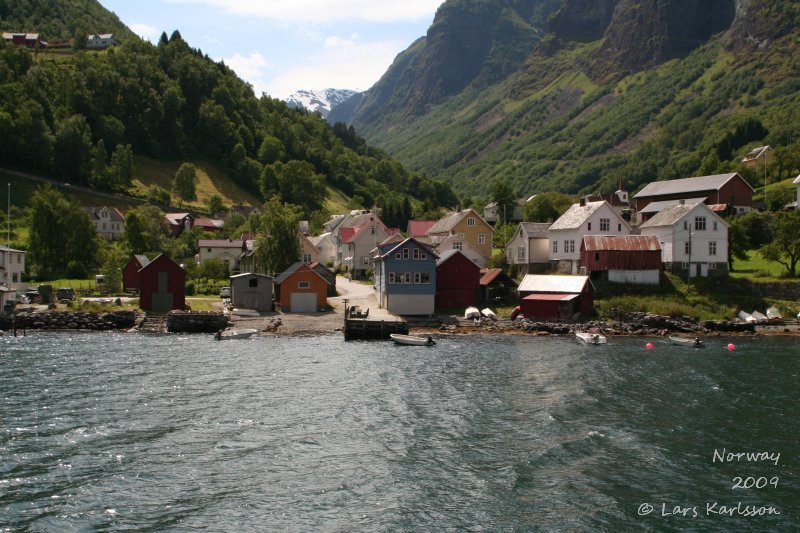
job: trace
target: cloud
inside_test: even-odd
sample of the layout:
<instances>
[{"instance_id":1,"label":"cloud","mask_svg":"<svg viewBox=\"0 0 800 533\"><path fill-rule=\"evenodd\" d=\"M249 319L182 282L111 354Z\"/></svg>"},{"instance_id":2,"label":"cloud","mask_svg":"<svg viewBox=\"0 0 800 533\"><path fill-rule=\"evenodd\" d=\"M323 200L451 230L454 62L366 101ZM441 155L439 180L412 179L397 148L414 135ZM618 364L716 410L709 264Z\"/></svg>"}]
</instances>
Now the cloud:
<instances>
[{"instance_id":1,"label":"cloud","mask_svg":"<svg viewBox=\"0 0 800 533\"><path fill-rule=\"evenodd\" d=\"M332 22L347 20L361 20L386 23L391 22L429 20L444 0L271 0L267 1L257 0L172 0L173 3L186 4L194 4L201 3L218 8L226 13L292 23L302 24Z\"/></svg>"},{"instance_id":2,"label":"cloud","mask_svg":"<svg viewBox=\"0 0 800 533\"><path fill-rule=\"evenodd\" d=\"M285 98L300 89L318 90L328 88L365 90L372 86L385 72L398 53L405 48L406 44L398 41L372 42L360 42L356 40L329 37L326 42L336 43L336 46L327 46L322 52L305 63L294 67L290 67L265 83L260 91L254 82L244 76L256 89L256 94L260 95L262 91L276 98Z\"/></svg>"},{"instance_id":3,"label":"cloud","mask_svg":"<svg viewBox=\"0 0 800 533\"><path fill-rule=\"evenodd\" d=\"M153 42L157 41L160 36L162 32L156 28L152 26L145 24L138 23L129 25L130 29L136 34L140 37L149 41Z\"/></svg>"},{"instance_id":4,"label":"cloud","mask_svg":"<svg viewBox=\"0 0 800 533\"><path fill-rule=\"evenodd\" d=\"M248 56L243 56L238 53L231 57L224 59L225 64L235 71L238 76L252 85L256 96L260 96L262 92L266 92L266 83L265 79L268 70L271 66L260 52L254 51Z\"/></svg>"}]
</instances>

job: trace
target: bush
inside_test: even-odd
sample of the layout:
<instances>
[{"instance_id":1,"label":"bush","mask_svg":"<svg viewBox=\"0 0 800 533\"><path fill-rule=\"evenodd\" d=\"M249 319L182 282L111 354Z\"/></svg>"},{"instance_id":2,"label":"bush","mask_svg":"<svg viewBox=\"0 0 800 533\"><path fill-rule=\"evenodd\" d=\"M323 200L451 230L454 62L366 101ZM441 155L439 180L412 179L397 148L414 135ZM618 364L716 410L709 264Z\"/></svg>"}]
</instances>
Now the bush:
<instances>
[{"instance_id":1,"label":"bush","mask_svg":"<svg viewBox=\"0 0 800 533\"><path fill-rule=\"evenodd\" d=\"M196 294L195 282L192 280L190 280L185 283L185 294L188 296L192 296Z\"/></svg>"}]
</instances>

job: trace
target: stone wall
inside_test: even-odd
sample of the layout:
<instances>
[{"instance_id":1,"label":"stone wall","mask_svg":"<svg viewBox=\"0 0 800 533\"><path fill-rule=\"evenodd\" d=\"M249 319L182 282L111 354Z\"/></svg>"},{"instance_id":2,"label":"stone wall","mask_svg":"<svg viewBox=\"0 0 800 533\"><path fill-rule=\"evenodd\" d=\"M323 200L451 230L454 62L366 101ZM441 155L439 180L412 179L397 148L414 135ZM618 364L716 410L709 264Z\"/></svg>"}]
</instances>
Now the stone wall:
<instances>
[{"instance_id":1,"label":"stone wall","mask_svg":"<svg viewBox=\"0 0 800 533\"><path fill-rule=\"evenodd\" d=\"M167 316L167 331L171 332L194 333L211 333L223 330L227 327L229 321L228 317L219 312L171 311Z\"/></svg>"},{"instance_id":2,"label":"stone wall","mask_svg":"<svg viewBox=\"0 0 800 533\"><path fill-rule=\"evenodd\" d=\"M136 311L118 311L98 313L79 311L54 311L19 312L11 314L5 313L0 316L0 329L11 332L15 327L19 329L84 330L103 330L126 329L133 327L136 321Z\"/></svg>"}]
</instances>

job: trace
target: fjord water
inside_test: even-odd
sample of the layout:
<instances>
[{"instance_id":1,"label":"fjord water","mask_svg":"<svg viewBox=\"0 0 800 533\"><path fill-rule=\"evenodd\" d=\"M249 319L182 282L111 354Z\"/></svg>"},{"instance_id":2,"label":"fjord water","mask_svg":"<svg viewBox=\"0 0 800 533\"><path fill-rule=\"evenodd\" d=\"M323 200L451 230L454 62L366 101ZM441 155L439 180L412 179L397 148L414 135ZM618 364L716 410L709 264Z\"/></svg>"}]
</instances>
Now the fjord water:
<instances>
[{"instance_id":1,"label":"fjord water","mask_svg":"<svg viewBox=\"0 0 800 533\"><path fill-rule=\"evenodd\" d=\"M604 346L581 346L572 339L525 336L456 336L439 338L435 347L400 347L388 342L344 342L340 336L252 338L246 341L214 342L210 336L33 333L26 337L0 337L0 529L50 531L99 529L312 531L535 530L798 530L800 526L800 400L800 349L797 338L711 338L703 349L672 346L659 339L613 338ZM736 477L766 480L750 488L734 488ZM773 509L781 514L746 516L748 507ZM748 457L739 452L767 452Z\"/></svg>"}]
</instances>

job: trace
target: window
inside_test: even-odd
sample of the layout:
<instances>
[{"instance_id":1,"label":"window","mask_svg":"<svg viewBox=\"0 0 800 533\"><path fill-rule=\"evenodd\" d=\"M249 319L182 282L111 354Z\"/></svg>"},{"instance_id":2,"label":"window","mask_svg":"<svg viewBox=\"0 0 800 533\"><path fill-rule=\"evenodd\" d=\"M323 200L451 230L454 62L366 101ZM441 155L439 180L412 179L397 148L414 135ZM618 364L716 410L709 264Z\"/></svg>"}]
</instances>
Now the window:
<instances>
[{"instance_id":1,"label":"window","mask_svg":"<svg viewBox=\"0 0 800 533\"><path fill-rule=\"evenodd\" d=\"M398 251L395 255L395 257L397 260L401 260L402 258L402 254L399 252Z\"/></svg>"},{"instance_id":2,"label":"window","mask_svg":"<svg viewBox=\"0 0 800 533\"><path fill-rule=\"evenodd\" d=\"M414 275L414 283L416 284L420 284L421 282L421 272L415 272Z\"/></svg>"},{"instance_id":3,"label":"window","mask_svg":"<svg viewBox=\"0 0 800 533\"><path fill-rule=\"evenodd\" d=\"M618 232L621 232L622 231L622 227L621 223L618 223Z\"/></svg>"},{"instance_id":4,"label":"window","mask_svg":"<svg viewBox=\"0 0 800 533\"><path fill-rule=\"evenodd\" d=\"M298 284L298 288L301 289L309 289L310 287L310 282L308 281L299 281Z\"/></svg>"},{"instance_id":5,"label":"window","mask_svg":"<svg viewBox=\"0 0 800 533\"><path fill-rule=\"evenodd\" d=\"M258 287L258 278L250 278L248 282L249 287L254 288Z\"/></svg>"},{"instance_id":6,"label":"window","mask_svg":"<svg viewBox=\"0 0 800 533\"><path fill-rule=\"evenodd\" d=\"M425 252L421 252L420 255L420 260L427 260L427 254Z\"/></svg>"},{"instance_id":7,"label":"window","mask_svg":"<svg viewBox=\"0 0 800 533\"><path fill-rule=\"evenodd\" d=\"M592 223L590 222L588 222L588 231L591 231L592 229Z\"/></svg>"},{"instance_id":8,"label":"window","mask_svg":"<svg viewBox=\"0 0 800 533\"><path fill-rule=\"evenodd\" d=\"M718 230L718 224L715 220L713 223L713 230L716 231Z\"/></svg>"},{"instance_id":9,"label":"window","mask_svg":"<svg viewBox=\"0 0 800 533\"><path fill-rule=\"evenodd\" d=\"M420 251L418 248L414 248L412 252L412 258L415 260L419 260L420 256Z\"/></svg>"},{"instance_id":10,"label":"window","mask_svg":"<svg viewBox=\"0 0 800 533\"><path fill-rule=\"evenodd\" d=\"M207 252L210 253L211 253L212 249L211 248L207 248Z\"/></svg>"},{"instance_id":11,"label":"window","mask_svg":"<svg viewBox=\"0 0 800 533\"><path fill-rule=\"evenodd\" d=\"M481 244L485 244L485 234L483 233L479 233L478 236L478 243Z\"/></svg>"},{"instance_id":12,"label":"window","mask_svg":"<svg viewBox=\"0 0 800 533\"><path fill-rule=\"evenodd\" d=\"M554 240L552 243L552 252L553 254L557 254L558 252L558 241Z\"/></svg>"},{"instance_id":13,"label":"window","mask_svg":"<svg viewBox=\"0 0 800 533\"><path fill-rule=\"evenodd\" d=\"M716 256L717 252L717 243L714 241L710 241L708 244L708 254L711 256Z\"/></svg>"},{"instance_id":14,"label":"window","mask_svg":"<svg viewBox=\"0 0 800 533\"><path fill-rule=\"evenodd\" d=\"M710 262L709 265L709 269L716 269L717 267L716 268L717 263L714 262Z\"/></svg>"},{"instance_id":15,"label":"window","mask_svg":"<svg viewBox=\"0 0 800 533\"><path fill-rule=\"evenodd\" d=\"M403 280L402 282L405 284L410 284L411 282L411 277L410 273L407 272L402 274Z\"/></svg>"},{"instance_id":16,"label":"window","mask_svg":"<svg viewBox=\"0 0 800 533\"><path fill-rule=\"evenodd\" d=\"M362 264L364 265L368 265L370 261L370 260L369 256L362 256Z\"/></svg>"},{"instance_id":17,"label":"window","mask_svg":"<svg viewBox=\"0 0 800 533\"><path fill-rule=\"evenodd\" d=\"M524 260L525 258L525 247L518 247L517 250L517 259L520 260Z\"/></svg>"},{"instance_id":18,"label":"window","mask_svg":"<svg viewBox=\"0 0 800 533\"><path fill-rule=\"evenodd\" d=\"M470 216L467 220L467 225L471 227L472 227L476 225L476 221L475 218L471 217Z\"/></svg>"},{"instance_id":19,"label":"window","mask_svg":"<svg viewBox=\"0 0 800 533\"><path fill-rule=\"evenodd\" d=\"M423 272L421 273L420 274L420 283L423 284L430 284L430 273L428 272Z\"/></svg>"},{"instance_id":20,"label":"window","mask_svg":"<svg viewBox=\"0 0 800 533\"><path fill-rule=\"evenodd\" d=\"M569 253L574 253L575 249L575 242L574 240L570 240L569 243Z\"/></svg>"},{"instance_id":21,"label":"window","mask_svg":"<svg viewBox=\"0 0 800 533\"><path fill-rule=\"evenodd\" d=\"M304 253L303 256L303 262L308 263L310 263L312 260L312 255L309 253Z\"/></svg>"},{"instance_id":22,"label":"window","mask_svg":"<svg viewBox=\"0 0 800 533\"><path fill-rule=\"evenodd\" d=\"M691 243L687 241L686 243L685 241L685 254L690 256L691 254Z\"/></svg>"},{"instance_id":23,"label":"window","mask_svg":"<svg viewBox=\"0 0 800 533\"><path fill-rule=\"evenodd\" d=\"M706 217L695 217L694 229L697 230L701 231L705 231L706 229Z\"/></svg>"},{"instance_id":24,"label":"window","mask_svg":"<svg viewBox=\"0 0 800 533\"><path fill-rule=\"evenodd\" d=\"M454 241L452 245L452 249L457 250L462 250L462 242L460 241Z\"/></svg>"},{"instance_id":25,"label":"window","mask_svg":"<svg viewBox=\"0 0 800 533\"><path fill-rule=\"evenodd\" d=\"M409 259L410 253L408 248L404 248L402 251L403 257L404 260Z\"/></svg>"},{"instance_id":26,"label":"window","mask_svg":"<svg viewBox=\"0 0 800 533\"><path fill-rule=\"evenodd\" d=\"M18 274L17 272L13 272L12 275L12 283L17 283L18 281Z\"/></svg>"},{"instance_id":27,"label":"window","mask_svg":"<svg viewBox=\"0 0 800 533\"><path fill-rule=\"evenodd\" d=\"M684 220L683 223L683 228L684 230L688 230L688 221Z\"/></svg>"},{"instance_id":28,"label":"window","mask_svg":"<svg viewBox=\"0 0 800 533\"><path fill-rule=\"evenodd\" d=\"M396 283L395 278L395 274L394 272L390 272L388 275L388 282L389 284L393 284Z\"/></svg>"},{"instance_id":29,"label":"window","mask_svg":"<svg viewBox=\"0 0 800 533\"><path fill-rule=\"evenodd\" d=\"M610 219L606 218L600 218L600 231L609 231L610 229Z\"/></svg>"},{"instance_id":30,"label":"window","mask_svg":"<svg viewBox=\"0 0 800 533\"><path fill-rule=\"evenodd\" d=\"M565 254L569 253L569 241L565 240L563 242L563 253Z\"/></svg>"}]
</instances>

